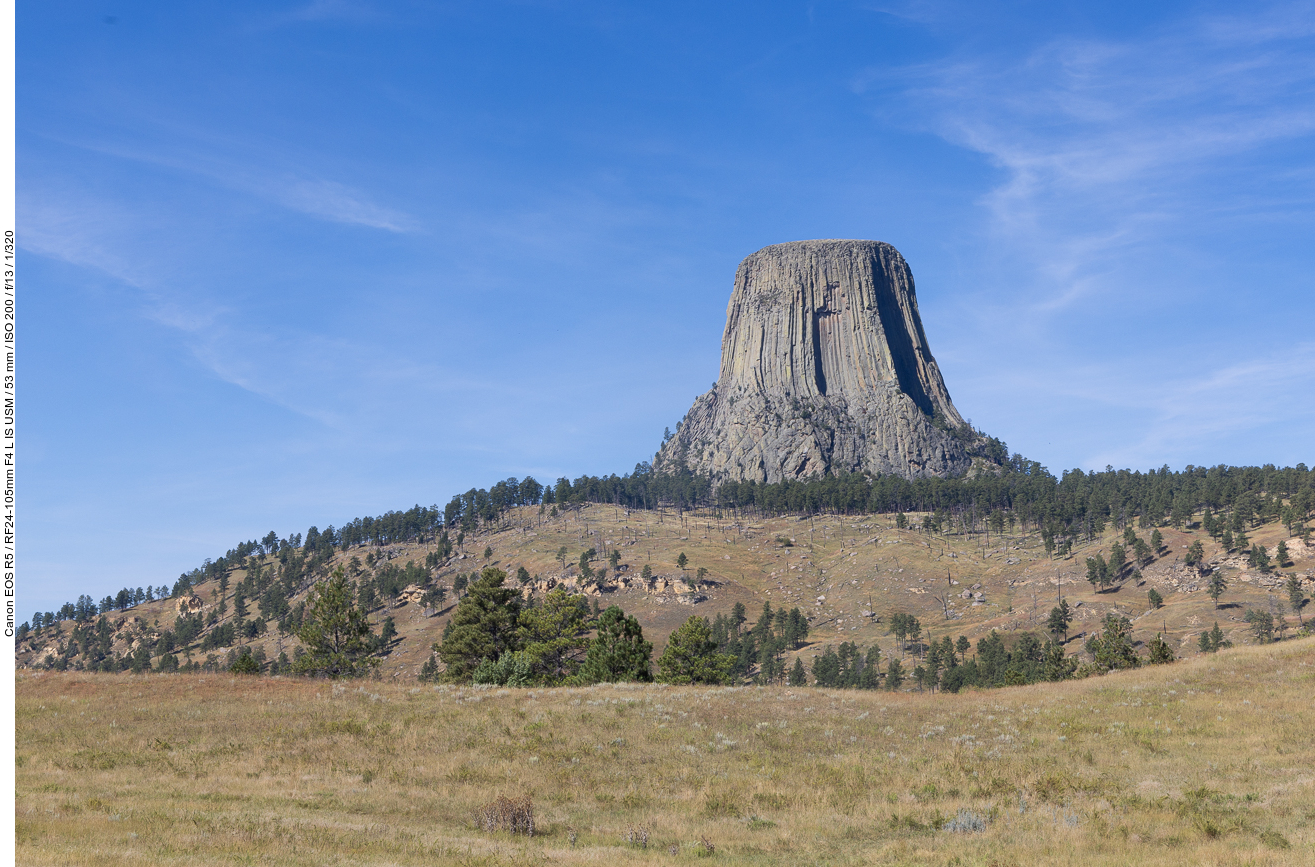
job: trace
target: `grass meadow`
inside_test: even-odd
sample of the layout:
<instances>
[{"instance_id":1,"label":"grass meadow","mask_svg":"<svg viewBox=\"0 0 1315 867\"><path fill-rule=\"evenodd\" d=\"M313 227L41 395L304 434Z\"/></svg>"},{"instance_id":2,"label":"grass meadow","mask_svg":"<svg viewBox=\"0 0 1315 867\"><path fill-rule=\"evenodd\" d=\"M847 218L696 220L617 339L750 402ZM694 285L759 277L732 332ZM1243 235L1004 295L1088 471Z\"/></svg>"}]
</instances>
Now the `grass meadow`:
<instances>
[{"instance_id":1,"label":"grass meadow","mask_svg":"<svg viewBox=\"0 0 1315 867\"><path fill-rule=\"evenodd\" d=\"M120 675L19 672L17 690L17 859L24 865L672 864L677 863L986 865L1311 865L1315 848L1315 639L1300 639L1079 681L949 695L774 687L702 688L628 685L517 690L209 675ZM533 798L537 831L533 838L477 830L475 811L500 796Z\"/></svg>"}]
</instances>

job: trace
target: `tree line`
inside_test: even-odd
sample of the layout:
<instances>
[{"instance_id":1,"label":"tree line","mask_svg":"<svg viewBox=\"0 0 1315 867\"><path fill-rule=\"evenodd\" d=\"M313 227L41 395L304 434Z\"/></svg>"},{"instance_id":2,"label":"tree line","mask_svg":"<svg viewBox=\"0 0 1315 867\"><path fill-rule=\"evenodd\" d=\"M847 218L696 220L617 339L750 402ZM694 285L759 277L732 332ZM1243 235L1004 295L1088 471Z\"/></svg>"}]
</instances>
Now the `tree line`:
<instances>
[{"instance_id":1,"label":"tree line","mask_svg":"<svg viewBox=\"0 0 1315 867\"><path fill-rule=\"evenodd\" d=\"M1230 550L1247 548L1246 529L1267 520L1282 520L1293 535L1308 537L1307 519L1315 505L1315 474L1302 463L1294 467L1188 467L1180 471L1072 470L1057 479L1044 467L1017 454L1008 457L1004 443L998 444L999 470L969 477L908 479L897 476L838 475L781 483L725 482L716 486L712 479L687 472L662 473L644 461L624 476L561 478L548 487L531 478L509 478L486 489L473 489L453 497L446 507L420 507L355 519L339 527L316 527L281 538L273 530L260 540L250 540L182 575L171 587L126 588L97 602L86 594L54 611L38 613L22 632L24 636L62 621L89 622L96 616L162 598L189 595L197 585L243 567L251 556L299 557L304 569L321 572L335 551L363 546L434 540L450 555L449 530L464 534L499 523L514 507L603 503L639 509L704 507L758 515L793 513L892 514L905 526L905 512L925 513L920 529L929 532L1001 533L1018 525L1039 531L1048 552L1067 553L1078 537L1096 538L1109 524L1121 529L1181 525L1203 512L1203 526ZM1251 559L1264 560L1268 552L1251 550Z\"/></svg>"}]
</instances>

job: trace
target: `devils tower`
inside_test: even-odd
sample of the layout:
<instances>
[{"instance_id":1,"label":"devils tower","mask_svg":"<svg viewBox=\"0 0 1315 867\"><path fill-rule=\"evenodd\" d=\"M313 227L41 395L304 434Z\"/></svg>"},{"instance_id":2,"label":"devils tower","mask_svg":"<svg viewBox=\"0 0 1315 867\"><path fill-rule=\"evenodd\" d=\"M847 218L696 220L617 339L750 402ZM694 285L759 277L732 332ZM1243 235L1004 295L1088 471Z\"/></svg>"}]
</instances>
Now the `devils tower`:
<instances>
[{"instance_id":1,"label":"devils tower","mask_svg":"<svg viewBox=\"0 0 1315 867\"><path fill-rule=\"evenodd\" d=\"M971 451L977 438L955 409L927 341L918 311L912 273L900 253L887 243L863 240L814 240L771 245L744 259L737 270L723 336L720 375L712 390L698 397L671 439L664 443L655 460L658 470L685 469L721 481L780 482L837 473L897 474L906 478L959 475L972 468Z\"/></svg>"}]
</instances>

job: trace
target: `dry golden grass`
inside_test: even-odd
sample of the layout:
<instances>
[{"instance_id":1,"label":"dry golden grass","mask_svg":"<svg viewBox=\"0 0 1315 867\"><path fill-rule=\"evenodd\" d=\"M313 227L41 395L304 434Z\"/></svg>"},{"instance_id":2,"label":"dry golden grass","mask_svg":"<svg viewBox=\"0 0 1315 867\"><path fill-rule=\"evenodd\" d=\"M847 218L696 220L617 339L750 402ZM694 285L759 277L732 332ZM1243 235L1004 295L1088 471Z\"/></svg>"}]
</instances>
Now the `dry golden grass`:
<instances>
[{"instance_id":1,"label":"dry golden grass","mask_svg":"<svg viewBox=\"0 0 1315 867\"><path fill-rule=\"evenodd\" d=\"M887 655L895 647L887 615L897 611L915 614L932 637L965 635L973 642L997 629L1008 636L1025 630L1044 635L1046 619L1061 590L1076 614L1067 651L1075 654L1110 611L1132 619L1135 640L1146 643L1162 631L1178 656L1196 655L1198 634L1218 622L1229 640L1240 646L1254 640L1244 618L1247 607L1265 610L1287 597L1279 585L1284 575L1265 576L1231 565L1222 569L1230 584L1218 608L1179 562L1189 543L1203 540L1208 558L1221 554L1219 546L1202 533L1162 528L1166 549L1145 571L1145 586L1126 583L1098 594L1085 579L1085 558L1108 550L1118 536L1111 528L1100 539L1078 546L1068 559L1049 559L1036 533L1002 537L932 536L893 528L893 515L777 517L736 522L712 512L631 511L595 503L544 519L531 506L512 510L502 525L473 534L464 541L468 556L439 568L436 583L449 587L458 573L468 574L489 563L514 574L519 565L538 575L560 577L575 573L574 565L563 571L555 553L564 545L571 565L587 547L618 550L632 577L648 564L657 576L678 577L677 555L687 553L690 576L703 566L716 583L696 606L634 590L607 592L598 601L601 606L616 604L637 617L659 656L669 635L693 613L710 619L742 602L753 620L767 601L775 608L799 606L812 622L810 642L798 652L806 665L829 644L852 641L866 647L878 642ZM380 667L384 679L413 684L447 622L455 600L449 595L447 611L431 618L415 603L375 612L376 627L387 614L394 617L399 639ZM169 599L144 604L110 618L139 619L142 632L153 633L173 626L177 602ZM37 640L18 645L19 665L35 664L44 648L57 643L57 633L48 630ZM282 639L272 630L251 644L263 647L268 658L295 651L296 639ZM424 560L434 544L389 545L395 564ZM1272 550L1287 534L1279 523L1256 528L1252 537ZM1289 569L1315 590L1315 558L1304 552ZM337 556L338 565L365 559L370 549L357 548ZM1152 587L1164 595L1165 607L1152 612L1146 595ZM213 605L217 581L197 588L202 599ZM949 591L953 619L947 619L936 597ZM978 604L957 595L978 585L984 597ZM58 635L66 639L74 624L65 622ZM116 643L115 653L130 652L127 641ZM240 569L230 577L233 586L245 575ZM494 553L488 562L480 555L487 545ZM781 546L779 538L796 540L791 548ZM1299 619L1291 613L1286 622L1295 629ZM862 615L867 610L880 616L880 621ZM215 653L222 661L229 647Z\"/></svg>"},{"instance_id":2,"label":"dry golden grass","mask_svg":"<svg viewBox=\"0 0 1315 867\"><path fill-rule=\"evenodd\" d=\"M955 695L868 693L808 689L603 686L583 689L509 690L216 676L132 676L19 672L17 692L17 858L22 864L518 864L715 862L764 864L1111 865L1310 865L1315 847L1315 639L1302 639L1082 681ZM475 830L474 812L500 795L533 797L537 833L531 839ZM963 810L985 821L983 830L955 833L942 828ZM642 828L648 832L648 849L625 843Z\"/></svg>"}]
</instances>

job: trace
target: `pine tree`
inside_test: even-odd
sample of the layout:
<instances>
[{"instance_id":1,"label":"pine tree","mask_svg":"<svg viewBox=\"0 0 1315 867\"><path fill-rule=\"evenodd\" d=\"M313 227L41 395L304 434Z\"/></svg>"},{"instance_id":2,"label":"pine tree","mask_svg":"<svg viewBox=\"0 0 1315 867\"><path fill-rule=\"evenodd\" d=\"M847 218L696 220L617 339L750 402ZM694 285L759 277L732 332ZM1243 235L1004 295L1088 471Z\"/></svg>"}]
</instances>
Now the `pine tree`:
<instances>
[{"instance_id":1,"label":"pine tree","mask_svg":"<svg viewBox=\"0 0 1315 867\"><path fill-rule=\"evenodd\" d=\"M710 627L706 619L698 616L692 616L672 634L664 651L658 662L660 682L675 684L726 684L730 682L732 669L735 665L735 658L728 654L721 653L711 640Z\"/></svg>"},{"instance_id":2,"label":"pine tree","mask_svg":"<svg viewBox=\"0 0 1315 867\"><path fill-rule=\"evenodd\" d=\"M1072 676L1076 668L1076 660L1065 655L1062 646L1052 641L1047 643L1043 651L1043 674L1047 681L1058 681L1067 679Z\"/></svg>"},{"instance_id":3,"label":"pine tree","mask_svg":"<svg viewBox=\"0 0 1315 867\"><path fill-rule=\"evenodd\" d=\"M652 643L643 638L642 629L634 616L627 616L618 606L612 605L601 614L598 621L598 634L589 644L585 660L580 670L579 679L585 683L628 681L652 682L651 665Z\"/></svg>"},{"instance_id":4,"label":"pine tree","mask_svg":"<svg viewBox=\"0 0 1315 867\"><path fill-rule=\"evenodd\" d=\"M229 672L237 674L259 674L261 670L261 666L251 652L250 648L243 647L241 652L237 657L228 667Z\"/></svg>"},{"instance_id":5,"label":"pine tree","mask_svg":"<svg viewBox=\"0 0 1315 867\"><path fill-rule=\"evenodd\" d=\"M1210 638L1212 649L1217 651L1218 649L1230 646L1232 645L1226 639L1216 620L1210 632Z\"/></svg>"},{"instance_id":6,"label":"pine tree","mask_svg":"<svg viewBox=\"0 0 1315 867\"><path fill-rule=\"evenodd\" d=\"M1053 607L1047 621L1047 629L1050 633L1058 638L1062 636L1067 642L1067 630L1072 621L1072 614L1066 600L1061 600L1060 606Z\"/></svg>"},{"instance_id":7,"label":"pine tree","mask_svg":"<svg viewBox=\"0 0 1315 867\"><path fill-rule=\"evenodd\" d=\"M1164 664L1172 662L1176 659L1172 649L1158 632L1155 637L1150 643L1150 655L1149 660L1150 664Z\"/></svg>"},{"instance_id":8,"label":"pine tree","mask_svg":"<svg viewBox=\"0 0 1315 867\"><path fill-rule=\"evenodd\" d=\"M583 595L569 593L562 587L557 587L548 593L542 602L533 606L523 606L518 616L518 632L517 643L522 650L531 672L530 677L536 683L555 684L574 676L582 664L589 641L585 636L590 628L588 606Z\"/></svg>"},{"instance_id":9,"label":"pine tree","mask_svg":"<svg viewBox=\"0 0 1315 867\"><path fill-rule=\"evenodd\" d=\"M897 690L903 682L905 678L905 674L899 659L892 658L889 662L886 674L886 686L888 690L893 691Z\"/></svg>"},{"instance_id":10,"label":"pine tree","mask_svg":"<svg viewBox=\"0 0 1315 867\"><path fill-rule=\"evenodd\" d=\"M1294 573L1289 575L1286 581L1285 588L1287 592L1289 602L1294 611L1298 614L1299 620L1299 627L1304 627L1304 621L1302 618L1302 608L1305 601L1305 597L1300 580L1297 575Z\"/></svg>"},{"instance_id":11,"label":"pine tree","mask_svg":"<svg viewBox=\"0 0 1315 867\"><path fill-rule=\"evenodd\" d=\"M1115 577L1119 575L1127 561L1125 548L1122 544L1115 542L1111 548L1111 554L1108 566L1110 574Z\"/></svg>"},{"instance_id":12,"label":"pine tree","mask_svg":"<svg viewBox=\"0 0 1315 867\"><path fill-rule=\"evenodd\" d=\"M1291 564L1290 555L1285 541L1280 541L1277 546L1274 559L1277 565L1281 567L1285 567Z\"/></svg>"},{"instance_id":13,"label":"pine tree","mask_svg":"<svg viewBox=\"0 0 1315 867\"><path fill-rule=\"evenodd\" d=\"M1217 611L1218 608L1218 601L1227 588L1227 582L1219 571L1215 571L1210 577L1207 583L1207 593L1214 602L1214 606Z\"/></svg>"},{"instance_id":14,"label":"pine tree","mask_svg":"<svg viewBox=\"0 0 1315 867\"><path fill-rule=\"evenodd\" d=\"M1251 625L1253 633L1259 643L1265 644L1273 641L1275 628L1273 616L1268 612L1251 609L1247 609L1244 620Z\"/></svg>"},{"instance_id":15,"label":"pine tree","mask_svg":"<svg viewBox=\"0 0 1315 867\"><path fill-rule=\"evenodd\" d=\"M732 609L732 613L730 618L733 623L733 628L736 632L747 619L747 612L742 602L736 602Z\"/></svg>"},{"instance_id":16,"label":"pine tree","mask_svg":"<svg viewBox=\"0 0 1315 867\"><path fill-rule=\"evenodd\" d=\"M339 677L359 676L371 670L377 663L374 655L376 646L365 611L354 605L354 588L347 580L342 566L334 570L329 579L313 589L303 623L297 634L307 652L297 660L294 670L298 673L316 676Z\"/></svg>"},{"instance_id":17,"label":"pine tree","mask_svg":"<svg viewBox=\"0 0 1315 867\"><path fill-rule=\"evenodd\" d=\"M450 622L451 629L433 649L446 665L445 680L466 683L483 660L496 661L504 652L520 650L519 618L521 599L518 591L504 586L507 575L495 567L486 567L477 581L469 585L467 595L459 602Z\"/></svg>"},{"instance_id":18,"label":"pine tree","mask_svg":"<svg viewBox=\"0 0 1315 867\"><path fill-rule=\"evenodd\" d=\"M788 679L788 685L794 687L807 686L807 679L804 667L800 658L796 657L794 664L790 671Z\"/></svg>"},{"instance_id":19,"label":"pine tree","mask_svg":"<svg viewBox=\"0 0 1315 867\"><path fill-rule=\"evenodd\" d=\"M1202 562L1204 555L1204 548L1201 540L1196 540L1190 546L1184 559L1185 565L1195 566Z\"/></svg>"},{"instance_id":20,"label":"pine tree","mask_svg":"<svg viewBox=\"0 0 1315 867\"><path fill-rule=\"evenodd\" d=\"M820 687L828 687L833 688L838 686L841 674L841 665L836 649L828 645L822 655L813 659L812 672L815 684Z\"/></svg>"},{"instance_id":21,"label":"pine tree","mask_svg":"<svg viewBox=\"0 0 1315 867\"><path fill-rule=\"evenodd\" d=\"M1088 649L1092 652L1096 666L1104 671L1139 667L1140 659L1136 656L1131 639L1131 624L1128 619L1111 613L1106 615L1103 632L1088 642Z\"/></svg>"}]
</instances>

